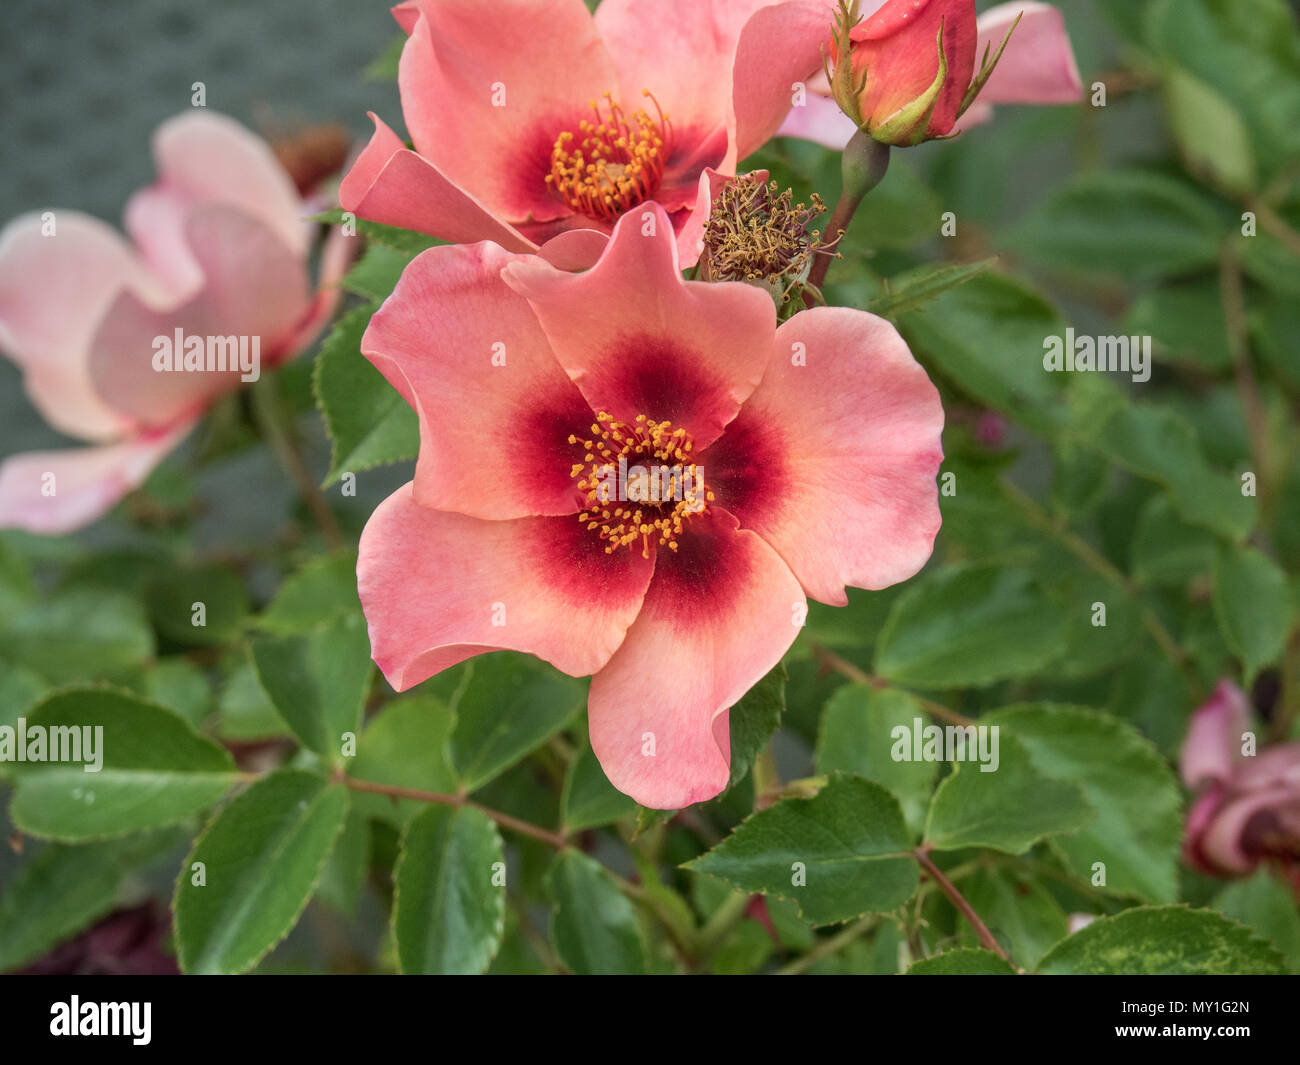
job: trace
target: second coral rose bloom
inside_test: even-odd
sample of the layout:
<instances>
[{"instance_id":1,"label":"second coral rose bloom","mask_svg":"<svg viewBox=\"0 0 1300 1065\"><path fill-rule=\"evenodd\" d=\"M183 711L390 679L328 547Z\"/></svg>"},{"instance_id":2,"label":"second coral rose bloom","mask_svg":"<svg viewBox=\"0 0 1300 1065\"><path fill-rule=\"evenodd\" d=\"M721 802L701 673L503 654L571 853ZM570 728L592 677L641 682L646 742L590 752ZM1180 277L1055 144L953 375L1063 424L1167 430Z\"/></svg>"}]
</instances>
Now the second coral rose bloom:
<instances>
[{"instance_id":1,"label":"second coral rose bloom","mask_svg":"<svg viewBox=\"0 0 1300 1065\"><path fill-rule=\"evenodd\" d=\"M596 266L577 275L490 244L433 248L414 260L367 330L361 348L420 415L421 446L414 479L379 506L362 535L357 576L375 661L399 691L471 656L500 649L530 652L573 676L592 675L588 717L593 749L613 784L648 807L678 808L713 797L729 782L729 709L782 658L799 632L807 595L833 605L846 604L845 586L879 589L909 578L927 561L940 523L936 486L943 414L937 391L890 323L861 311L825 307L802 312L778 327L772 299L749 284L684 282L669 217L654 203L622 218ZM639 466L690 470L693 495L601 494L618 481L609 472Z\"/></svg>"},{"instance_id":2,"label":"second coral rose bloom","mask_svg":"<svg viewBox=\"0 0 1300 1065\"><path fill-rule=\"evenodd\" d=\"M414 145L413 151L377 117L374 137L341 185L341 205L366 219L423 232L451 242L493 241L512 251L529 252L560 233L576 229L607 233L624 212L652 199L665 207L679 230L695 206L700 177L707 166L732 174L737 162L770 139L790 108L792 85L817 69L829 16L823 4L764 0L604 0L594 15L578 0L408 0L392 10L408 35L398 70L403 116ZM692 265L699 250L688 241L681 247L684 265Z\"/></svg>"}]
</instances>

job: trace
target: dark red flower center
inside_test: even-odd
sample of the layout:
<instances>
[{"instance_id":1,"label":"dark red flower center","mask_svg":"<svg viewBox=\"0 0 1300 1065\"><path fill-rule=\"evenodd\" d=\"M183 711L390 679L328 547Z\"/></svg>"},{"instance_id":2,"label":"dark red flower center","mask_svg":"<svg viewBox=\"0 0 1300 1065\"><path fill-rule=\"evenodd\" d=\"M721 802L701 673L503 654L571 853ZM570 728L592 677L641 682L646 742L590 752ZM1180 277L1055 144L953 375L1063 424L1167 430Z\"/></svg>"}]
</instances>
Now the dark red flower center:
<instances>
[{"instance_id":1,"label":"dark red flower center","mask_svg":"<svg viewBox=\"0 0 1300 1065\"><path fill-rule=\"evenodd\" d=\"M591 439L570 435L569 444L583 448L583 460L572 465L571 475L586 494L587 508L577 517L606 544L605 551L610 554L639 542L645 558L662 542L675 552L682 532L688 520L704 512L715 497L705 484L703 467L691 461L694 443L684 429L674 428L670 421L655 422L642 413L629 426L602 411L591 426Z\"/></svg>"}]
</instances>

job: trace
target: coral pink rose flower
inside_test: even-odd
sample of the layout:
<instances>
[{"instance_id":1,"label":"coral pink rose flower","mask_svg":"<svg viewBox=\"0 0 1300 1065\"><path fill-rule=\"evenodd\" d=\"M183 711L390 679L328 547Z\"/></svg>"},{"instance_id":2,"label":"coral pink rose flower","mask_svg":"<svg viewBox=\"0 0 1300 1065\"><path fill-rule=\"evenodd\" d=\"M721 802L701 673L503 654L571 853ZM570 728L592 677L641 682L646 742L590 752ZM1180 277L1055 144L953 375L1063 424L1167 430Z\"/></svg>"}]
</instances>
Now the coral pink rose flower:
<instances>
[{"instance_id":1,"label":"coral pink rose flower","mask_svg":"<svg viewBox=\"0 0 1300 1065\"><path fill-rule=\"evenodd\" d=\"M581 0L408 0L392 10L408 37L401 56L399 78L403 115L414 150L373 114L376 133L341 185L340 204L363 218L422 232L452 242L494 241L510 251L531 252L564 230L583 229L607 233L626 210L651 199L665 207L679 230L694 208L699 177L707 166L727 172L772 136L790 108L793 85L819 68L828 14L821 3L762 0L604 0L593 16ZM697 248L682 246L683 263L694 264Z\"/></svg>"},{"instance_id":2,"label":"coral pink rose flower","mask_svg":"<svg viewBox=\"0 0 1300 1065\"><path fill-rule=\"evenodd\" d=\"M1279 744L1252 755L1243 755L1244 734L1250 729L1250 709L1244 692L1224 679L1207 702L1195 713L1182 751L1181 768L1185 784L1199 795L1188 814L1183 851L1190 865L1215 876L1245 876L1263 862L1272 865L1289 878L1300 897L1300 743Z\"/></svg>"},{"instance_id":3,"label":"coral pink rose flower","mask_svg":"<svg viewBox=\"0 0 1300 1065\"><path fill-rule=\"evenodd\" d=\"M1023 104L1050 105L1076 103L1082 98L1083 84L1061 12L1055 6L1030 0L1018 0L996 6L978 17L975 57L983 56L987 47L994 53L1019 16L1019 21L1000 60L976 101L952 128L960 131L992 120L995 104ZM836 149L843 148L857 128L831 99L829 86L822 76L813 83L803 105L792 108L778 134L805 139ZM864 0L863 15L872 16L883 6L884 0ZM930 40L930 79L937 75L937 54L932 33ZM860 28L872 21L869 17Z\"/></svg>"},{"instance_id":4,"label":"coral pink rose flower","mask_svg":"<svg viewBox=\"0 0 1300 1065\"><path fill-rule=\"evenodd\" d=\"M593 675L588 704L592 747L613 784L646 806L676 809L717 795L729 782L729 708L780 660L799 632L807 595L829 604L846 604L845 586L880 589L913 576L929 557L940 522L936 485L943 414L937 391L889 322L858 310L817 307L777 327L773 300L750 284L683 282L675 237L664 209L651 204L622 217L595 267L575 274L489 243L429 249L412 262L362 338L362 350L418 412L422 442L413 480L380 504L361 536L357 578L375 660L394 688L402 691L471 656L500 649L529 652L573 676ZM634 475L637 466L662 474L654 490ZM621 460L628 464L625 488L610 484Z\"/></svg>"},{"instance_id":5,"label":"coral pink rose flower","mask_svg":"<svg viewBox=\"0 0 1300 1065\"><path fill-rule=\"evenodd\" d=\"M68 532L97 519L133 488L179 443L214 399L242 383L240 370L158 370L154 358L165 351L156 338L246 337L249 364L256 337L260 372L290 358L310 343L328 318L338 294L332 285L313 293L307 264L311 235L296 189L265 143L230 118L198 110L164 122L154 134L153 147L159 179L129 200L124 221L134 247L99 220L71 210L25 215L0 232L0 347L20 366L29 398L53 427L97 446L17 455L0 464L0 525L44 533ZM321 274L336 279L345 265L344 243L329 244Z\"/></svg>"}]
</instances>

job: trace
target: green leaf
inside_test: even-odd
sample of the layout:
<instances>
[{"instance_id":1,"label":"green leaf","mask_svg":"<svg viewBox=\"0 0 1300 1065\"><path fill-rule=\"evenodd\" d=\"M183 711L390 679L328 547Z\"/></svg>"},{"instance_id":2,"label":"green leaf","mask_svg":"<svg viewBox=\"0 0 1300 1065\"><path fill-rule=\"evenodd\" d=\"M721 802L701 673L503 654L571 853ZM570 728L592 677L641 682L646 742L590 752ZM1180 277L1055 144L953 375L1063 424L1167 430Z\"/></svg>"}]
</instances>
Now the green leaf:
<instances>
[{"instance_id":1,"label":"green leaf","mask_svg":"<svg viewBox=\"0 0 1300 1065\"><path fill-rule=\"evenodd\" d=\"M146 599L150 619L160 634L176 643L191 646L206 646L228 642L238 636L250 608L247 591L240 576L224 565L210 564L205 566L156 568L147 588Z\"/></svg>"},{"instance_id":2,"label":"green leaf","mask_svg":"<svg viewBox=\"0 0 1300 1065\"><path fill-rule=\"evenodd\" d=\"M467 791L477 790L557 733L575 716L585 701L584 685L533 659L506 651L480 658L457 705L457 719L452 738L452 757Z\"/></svg>"},{"instance_id":3,"label":"green leaf","mask_svg":"<svg viewBox=\"0 0 1300 1065\"><path fill-rule=\"evenodd\" d=\"M1160 278L1208 267L1216 263L1225 229L1215 207L1189 186L1161 174L1139 171L1108 171L1082 176L1057 191L1032 210L1008 235L1008 247L1039 265L1075 272L1109 275L1129 281Z\"/></svg>"},{"instance_id":4,"label":"green leaf","mask_svg":"<svg viewBox=\"0 0 1300 1065\"><path fill-rule=\"evenodd\" d=\"M917 862L911 852L912 844L897 799L879 784L837 773L815 797L786 799L750 817L713 849L684 867L724 879L744 890L774 895L796 902L802 916L817 926L842 922L867 913L889 912L913 896L920 880Z\"/></svg>"},{"instance_id":5,"label":"green leaf","mask_svg":"<svg viewBox=\"0 0 1300 1065\"><path fill-rule=\"evenodd\" d=\"M730 749L731 757L729 787L733 787L749 773L754 761L766 747L779 726L785 707L785 689L787 674L784 665L778 664L754 685L729 711Z\"/></svg>"},{"instance_id":6,"label":"green leaf","mask_svg":"<svg viewBox=\"0 0 1300 1065\"><path fill-rule=\"evenodd\" d=\"M1001 946L1018 965L1031 969L1048 950L1068 934L1068 919L1065 912L1050 891L1034 878L1008 870L980 868L959 883L961 892ZM972 929L963 929L963 938L973 944L976 936Z\"/></svg>"},{"instance_id":7,"label":"green leaf","mask_svg":"<svg viewBox=\"0 0 1300 1065\"><path fill-rule=\"evenodd\" d=\"M551 939L559 958L571 972L581 975L645 974L649 968L646 946L632 906L611 877L595 860L569 849L557 856L546 875L546 889L554 904L551 926Z\"/></svg>"},{"instance_id":8,"label":"green leaf","mask_svg":"<svg viewBox=\"0 0 1300 1065\"><path fill-rule=\"evenodd\" d=\"M853 216L850 240L845 240L845 247L860 239L872 249L891 248L910 248L934 238L939 232L942 208L939 199L916 174L901 153L895 153L885 177L862 202Z\"/></svg>"},{"instance_id":9,"label":"green leaf","mask_svg":"<svg viewBox=\"0 0 1300 1065\"><path fill-rule=\"evenodd\" d=\"M0 657L23 665L56 684L104 677L121 672L154 656L154 640L143 610L136 601L120 593L89 587L55 593L14 614L0 614Z\"/></svg>"},{"instance_id":10,"label":"green leaf","mask_svg":"<svg viewBox=\"0 0 1300 1065\"><path fill-rule=\"evenodd\" d=\"M277 712L258 679L250 654L235 665L226 678L218 698L217 734L224 740L239 742L257 741L287 735L287 725Z\"/></svg>"},{"instance_id":11,"label":"green leaf","mask_svg":"<svg viewBox=\"0 0 1300 1065\"><path fill-rule=\"evenodd\" d=\"M327 903L342 915L354 916L365 888L370 859L371 829L368 819L357 810L354 804L346 820L345 825L322 872L316 893L317 898Z\"/></svg>"},{"instance_id":12,"label":"green leaf","mask_svg":"<svg viewBox=\"0 0 1300 1065\"><path fill-rule=\"evenodd\" d=\"M1034 674L1064 652L1066 645L1065 617L1053 608L1040 585L1027 573L1002 566L976 566L961 564L943 568L913 582L897 601L876 645L875 673L901 684L933 689L962 686L976 686Z\"/></svg>"},{"instance_id":13,"label":"green leaf","mask_svg":"<svg viewBox=\"0 0 1300 1065\"><path fill-rule=\"evenodd\" d=\"M1071 414L1073 438L1101 452L1120 467L1166 487L1178 511L1187 520L1235 541L1243 540L1255 524L1257 508L1255 498L1243 496L1238 478L1215 471L1208 465L1191 424L1174 410L1150 404L1132 404L1118 389L1093 379L1087 389L1076 389L1073 394L1077 401Z\"/></svg>"},{"instance_id":14,"label":"green leaf","mask_svg":"<svg viewBox=\"0 0 1300 1065\"><path fill-rule=\"evenodd\" d=\"M1145 41L1162 59L1174 63L1212 89L1244 122L1265 180L1300 154L1300 55L1293 13L1283 0L1154 0L1146 6ZM1240 150L1240 134L1234 133L1217 147L1222 154ZM1203 125L1220 119L1221 106L1197 116ZM1214 127L1222 134L1221 121Z\"/></svg>"},{"instance_id":15,"label":"green leaf","mask_svg":"<svg viewBox=\"0 0 1300 1065\"><path fill-rule=\"evenodd\" d=\"M1119 327L1124 334L1134 336L1152 336L1159 357L1214 373L1231 369L1232 360L1228 345L1227 325L1217 280L1207 279L1183 284L1161 287L1138 297Z\"/></svg>"},{"instance_id":16,"label":"green leaf","mask_svg":"<svg viewBox=\"0 0 1300 1065\"><path fill-rule=\"evenodd\" d=\"M1036 431L1052 427L1054 401L1065 386L1068 375L1043 372L1044 337L1063 334L1064 325L1053 307L1023 283L998 274L986 274L942 296L931 308L899 317L899 329L926 368L936 367L966 393Z\"/></svg>"},{"instance_id":17,"label":"green leaf","mask_svg":"<svg viewBox=\"0 0 1300 1065\"><path fill-rule=\"evenodd\" d=\"M217 803L239 778L229 753L197 733L176 713L109 688L60 691L33 709L25 722L27 733L39 728L47 739L47 758L58 735L81 760L58 762L15 762L12 767L17 786L9 813L15 826L28 834L70 842L109 838L180 822ZM94 758L81 742L90 735ZM97 763L98 771L86 771Z\"/></svg>"},{"instance_id":18,"label":"green leaf","mask_svg":"<svg viewBox=\"0 0 1300 1065\"><path fill-rule=\"evenodd\" d=\"M410 256L382 243L370 242L359 260L343 278L343 286L348 290L375 303L380 303L392 293L404 269L410 263Z\"/></svg>"},{"instance_id":19,"label":"green leaf","mask_svg":"<svg viewBox=\"0 0 1300 1065\"><path fill-rule=\"evenodd\" d=\"M1172 129L1189 171L1230 195L1246 197L1257 189L1257 170L1249 132L1238 110L1215 88L1174 64L1167 64L1162 79L1162 86Z\"/></svg>"},{"instance_id":20,"label":"green leaf","mask_svg":"<svg viewBox=\"0 0 1300 1065\"><path fill-rule=\"evenodd\" d=\"M358 742L356 758L348 765L348 775L356 779L396 787L444 793L457 791L458 781L450 760L450 737L456 718L441 701L422 693L393 700L369 721ZM358 793L352 797L355 807L373 818L400 826L423 809L425 804L413 799L392 800L384 795Z\"/></svg>"},{"instance_id":21,"label":"green leaf","mask_svg":"<svg viewBox=\"0 0 1300 1065\"><path fill-rule=\"evenodd\" d=\"M1076 831L1089 823L1095 816L1077 784L1051 779L1035 767L1022 743L1005 731L987 733L989 746L997 736L997 769L986 773L977 761L954 762L954 772L940 783L932 800L924 839L937 850L955 850L967 847L984 847L1019 855L1044 836Z\"/></svg>"},{"instance_id":22,"label":"green leaf","mask_svg":"<svg viewBox=\"0 0 1300 1065\"><path fill-rule=\"evenodd\" d=\"M140 671L136 676L129 679L127 686L147 701L161 705L175 712L196 729L201 728L212 708L212 692L207 678L201 669L185 656L179 655L158 660Z\"/></svg>"},{"instance_id":23,"label":"green leaf","mask_svg":"<svg viewBox=\"0 0 1300 1065\"><path fill-rule=\"evenodd\" d=\"M947 292L965 284L997 264L997 258L990 258L981 262L933 267L921 267L885 284L885 292L870 301L866 309L871 313L891 319L918 309Z\"/></svg>"},{"instance_id":24,"label":"green leaf","mask_svg":"<svg viewBox=\"0 0 1300 1065\"><path fill-rule=\"evenodd\" d=\"M25 713L48 693L50 686L44 679L25 667L6 665L0 672L0 725L14 725L19 717ZM0 761L0 775L4 770L6 765Z\"/></svg>"},{"instance_id":25,"label":"green leaf","mask_svg":"<svg viewBox=\"0 0 1300 1065\"><path fill-rule=\"evenodd\" d=\"M1169 497L1163 493L1155 496L1143 507L1133 539L1131 557L1133 575L1140 583L1148 585L1170 585L1184 587L1192 580L1212 572L1218 553L1218 541L1208 530L1187 523L1179 517Z\"/></svg>"},{"instance_id":26,"label":"green leaf","mask_svg":"<svg viewBox=\"0 0 1300 1065\"><path fill-rule=\"evenodd\" d=\"M344 734L359 732L363 704L372 674L369 639L362 618L345 615L307 635L257 638L252 643L252 656L262 687L302 745L339 765Z\"/></svg>"},{"instance_id":27,"label":"green leaf","mask_svg":"<svg viewBox=\"0 0 1300 1065\"><path fill-rule=\"evenodd\" d=\"M1267 939L1284 954L1292 972L1300 971L1300 917L1293 894L1283 882L1262 867L1250 877L1233 882L1221 891L1214 900L1214 907L1228 917L1249 926L1257 933Z\"/></svg>"},{"instance_id":28,"label":"green leaf","mask_svg":"<svg viewBox=\"0 0 1300 1065\"><path fill-rule=\"evenodd\" d=\"M561 817L564 825L570 832L602 826L622 819L637 811L637 804L629 797L618 791L609 782L589 744L585 742L568 768L561 798Z\"/></svg>"},{"instance_id":29,"label":"green leaf","mask_svg":"<svg viewBox=\"0 0 1300 1065\"><path fill-rule=\"evenodd\" d=\"M1016 975L1016 970L1008 962L989 950L969 948L959 948L917 961L907 971L907 975Z\"/></svg>"},{"instance_id":30,"label":"green leaf","mask_svg":"<svg viewBox=\"0 0 1300 1065\"><path fill-rule=\"evenodd\" d=\"M395 873L395 895L392 921L401 971L410 974L478 974L485 970L501 945L505 920L504 846L496 825L478 809L431 806L407 824Z\"/></svg>"},{"instance_id":31,"label":"green leaf","mask_svg":"<svg viewBox=\"0 0 1300 1065\"><path fill-rule=\"evenodd\" d=\"M1008 708L980 719L1000 726L1027 747L1036 768L1058 781L1077 783L1090 805L1097 811L1097 818L1078 832L1052 840L1074 873L1082 880L1092 881L1095 861L1106 863L1105 890L1157 903L1174 901L1177 896L1177 865L1182 833L1182 804L1179 786L1171 769L1155 748L1131 726L1113 716L1085 708L1039 704Z\"/></svg>"},{"instance_id":32,"label":"green leaf","mask_svg":"<svg viewBox=\"0 0 1300 1065\"><path fill-rule=\"evenodd\" d=\"M1269 975L1285 973L1285 963L1276 949L1246 928L1212 911L1190 909L1183 906L1138 907L1111 917L1102 917L1062 941L1039 963L1038 973L1053 975Z\"/></svg>"},{"instance_id":33,"label":"green leaf","mask_svg":"<svg viewBox=\"0 0 1300 1065\"><path fill-rule=\"evenodd\" d=\"M260 629L278 635L292 635L310 632L341 614L354 613L360 609L357 586L355 553L347 552L312 560L285 580L270 603L255 621Z\"/></svg>"},{"instance_id":34,"label":"green leaf","mask_svg":"<svg viewBox=\"0 0 1300 1065\"><path fill-rule=\"evenodd\" d=\"M313 774L294 770L279 770L256 782L221 811L205 829L182 866L173 905L178 956L185 973L238 973L250 969L291 930L310 898L349 813L347 790Z\"/></svg>"},{"instance_id":35,"label":"green leaf","mask_svg":"<svg viewBox=\"0 0 1300 1065\"><path fill-rule=\"evenodd\" d=\"M826 705L816 745L815 766L819 775L842 771L874 781L891 791L898 799L910 830L917 836L922 828L937 768L934 762L894 760L891 756L894 729L900 727L911 731L915 719L924 718L924 712L915 697L895 689L876 690L866 685L851 684L839 687Z\"/></svg>"},{"instance_id":36,"label":"green leaf","mask_svg":"<svg viewBox=\"0 0 1300 1065\"><path fill-rule=\"evenodd\" d=\"M339 480L345 472L359 472L373 467L413 459L419 447L418 418L401 396L360 353L360 341L375 307L371 306L356 309L340 318L323 344L314 364L314 390L333 445L331 469L325 480L326 486Z\"/></svg>"},{"instance_id":37,"label":"green leaf","mask_svg":"<svg viewBox=\"0 0 1300 1065\"><path fill-rule=\"evenodd\" d=\"M1272 561L1253 547L1224 547L1220 551L1214 571L1214 610L1219 626L1228 645L1245 665L1248 679L1253 678L1261 667L1274 663L1282 655L1294 618L1294 610L1285 573Z\"/></svg>"},{"instance_id":38,"label":"green leaf","mask_svg":"<svg viewBox=\"0 0 1300 1065\"><path fill-rule=\"evenodd\" d=\"M26 860L0 896L0 972L23 966L108 912L115 903L123 873L110 844L90 844L76 847L48 845Z\"/></svg>"}]
</instances>

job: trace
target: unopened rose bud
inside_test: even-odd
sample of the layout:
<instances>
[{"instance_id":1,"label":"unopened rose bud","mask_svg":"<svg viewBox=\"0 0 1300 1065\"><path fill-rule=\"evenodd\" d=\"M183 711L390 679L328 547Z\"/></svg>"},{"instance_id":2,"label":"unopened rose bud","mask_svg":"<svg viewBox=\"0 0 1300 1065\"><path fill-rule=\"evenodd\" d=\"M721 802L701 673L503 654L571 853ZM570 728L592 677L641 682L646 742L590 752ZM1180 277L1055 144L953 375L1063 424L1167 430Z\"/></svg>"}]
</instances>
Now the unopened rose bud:
<instances>
[{"instance_id":1,"label":"unopened rose bud","mask_svg":"<svg viewBox=\"0 0 1300 1065\"><path fill-rule=\"evenodd\" d=\"M913 146L951 133L959 117L971 106L998 62L1010 32L990 60L988 49L976 74L977 28L974 0L889 0L867 19L858 21L859 0L842 0L829 50L836 69L830 78L833 95L842 110L872 139L894 146Z\"/></svg>"}]
</instances>

